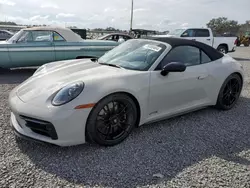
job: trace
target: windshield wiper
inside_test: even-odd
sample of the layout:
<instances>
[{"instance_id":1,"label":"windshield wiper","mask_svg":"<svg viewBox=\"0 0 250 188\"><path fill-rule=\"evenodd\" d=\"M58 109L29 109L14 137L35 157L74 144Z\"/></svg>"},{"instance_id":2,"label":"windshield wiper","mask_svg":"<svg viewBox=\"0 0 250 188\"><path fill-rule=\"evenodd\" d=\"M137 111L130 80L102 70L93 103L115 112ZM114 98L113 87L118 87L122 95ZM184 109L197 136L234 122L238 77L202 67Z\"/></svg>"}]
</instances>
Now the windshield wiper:
<instances>
[{"instance_id":1,"label":"windshield wiper","mask_svg":"<svg viewBox=\"0 0 250 188\"><path fill-rule=\"evenodd\" d=\"M123 68L121 66L114 64L104 63L100 63L98 64L110 66L118 68Z\"/></svg>"}]
</instances>

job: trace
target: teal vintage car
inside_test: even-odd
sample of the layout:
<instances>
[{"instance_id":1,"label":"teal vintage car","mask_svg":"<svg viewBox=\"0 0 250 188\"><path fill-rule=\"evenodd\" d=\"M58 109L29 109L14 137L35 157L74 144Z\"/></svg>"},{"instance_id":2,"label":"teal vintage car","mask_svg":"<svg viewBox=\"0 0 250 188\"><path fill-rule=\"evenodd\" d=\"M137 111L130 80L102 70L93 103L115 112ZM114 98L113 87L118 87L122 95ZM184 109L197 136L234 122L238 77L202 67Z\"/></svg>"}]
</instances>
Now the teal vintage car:
<instances>
[{"instance_id":1,"label":"teal vintage car","mask_svg":"<svg viewBox=\"0 0 250 188\"><path fill-rule=\"evenodd\" d=\"M21 30L8 40L0 43L0 68L14 68L21 67L40 66L50 62L63 60L85 58L96 58L100 57L108 51L120 44L112 41L92 40L83 40L79 35L75 33L71 30L67 28L63 28L55 27L57 28L47 27L37 27L35 28L29 28Z\"/></svg>"}]
</instances>

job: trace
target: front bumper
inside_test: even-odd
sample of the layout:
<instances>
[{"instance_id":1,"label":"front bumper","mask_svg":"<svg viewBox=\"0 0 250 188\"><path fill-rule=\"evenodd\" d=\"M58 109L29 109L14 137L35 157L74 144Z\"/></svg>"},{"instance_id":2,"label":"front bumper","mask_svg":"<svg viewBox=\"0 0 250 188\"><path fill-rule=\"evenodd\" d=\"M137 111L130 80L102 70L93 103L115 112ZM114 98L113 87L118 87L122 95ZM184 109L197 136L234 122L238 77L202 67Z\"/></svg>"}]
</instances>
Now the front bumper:
<instances>
[{"instance_id":1,"label":"front bumper","mask_svg":"<svg viewBox=\"0 0 250 188\"><path fill-rule=\"evenodd\" d=\"M24 137L30 139L37 140L37 141L49 143L60 146L69 146L81 144L85 144L85 127L87 119L91 109L76 110L75 109L69 110L63 110L59 107L47 108L43 108L32 105L24 102L19 99L16 95L12 95L9 99L9 103L11 110L11 124L18 136Z\"/></svg>"}]
</instances>

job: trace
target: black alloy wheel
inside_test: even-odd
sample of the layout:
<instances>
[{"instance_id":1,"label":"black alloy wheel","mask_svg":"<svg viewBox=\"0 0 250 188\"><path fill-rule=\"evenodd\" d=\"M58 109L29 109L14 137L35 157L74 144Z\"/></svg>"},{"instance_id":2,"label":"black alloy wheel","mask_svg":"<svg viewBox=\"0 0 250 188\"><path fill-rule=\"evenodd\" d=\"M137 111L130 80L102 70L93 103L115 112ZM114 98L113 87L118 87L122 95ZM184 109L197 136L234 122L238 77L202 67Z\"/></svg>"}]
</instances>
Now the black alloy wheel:
<instances>
[{"instance_id":1,"label":"black alloy wheel","mask_svg":"<svg viewBox=\"0 0 250 188\"><path fill-rule=\"evenodd\" d=\"M110 146L118 144L128 137L130 133L135 126L137 121L137 111L136 106L133 101L129 96L122 94L116 94L107 97L100 101L94 108L91 113L87 123L87 137L92 141L105 146Z\"/></svg>"},{"instance_id":2,"label":"black alloy wheel","mask_svg":"<svg viewBox=\"0 0 250 188\"><path fill-rule=\"evenodd\" d=\"M220 91L216 107L220 108L218 109L228 110L234 107L234 106L237 102L240 96L242 89L242 81L240 77L236 74L232 74L234 75L229 76L224 83Z\"/></svg>"}]
</instances>

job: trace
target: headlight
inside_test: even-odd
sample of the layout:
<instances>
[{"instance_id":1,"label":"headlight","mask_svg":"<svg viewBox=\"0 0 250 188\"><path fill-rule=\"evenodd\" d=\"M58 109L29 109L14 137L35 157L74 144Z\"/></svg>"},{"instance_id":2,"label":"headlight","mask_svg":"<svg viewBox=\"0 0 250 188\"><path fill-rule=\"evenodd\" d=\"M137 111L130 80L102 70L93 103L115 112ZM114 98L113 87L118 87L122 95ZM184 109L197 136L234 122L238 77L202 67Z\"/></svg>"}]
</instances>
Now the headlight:
<instances>
[{"instance_id":1,"label":"headlight","mask_svg":"<svg viewBox=\"0 0 250 188\"><path fill-rule=\"evenodd\" d=\"M84 87L84 83L82 82L76 82L66 86L60 90L56 94L52 100L52 105L56 106L60 106L65 104L73 100L74 99L83 91Z\"/></svg>"}]
</instances>

